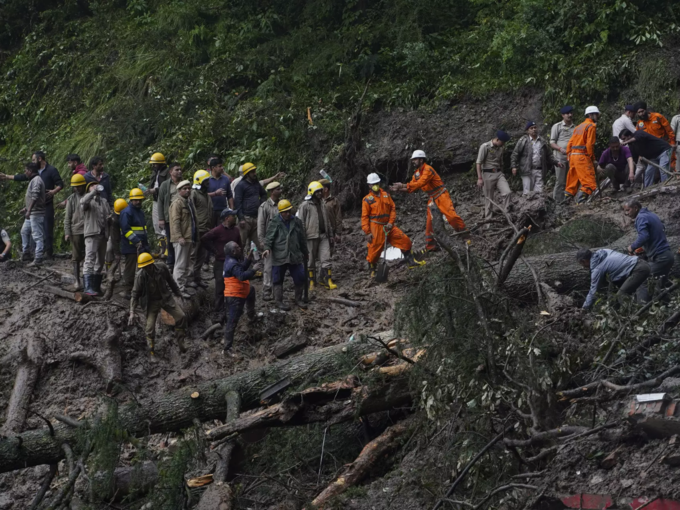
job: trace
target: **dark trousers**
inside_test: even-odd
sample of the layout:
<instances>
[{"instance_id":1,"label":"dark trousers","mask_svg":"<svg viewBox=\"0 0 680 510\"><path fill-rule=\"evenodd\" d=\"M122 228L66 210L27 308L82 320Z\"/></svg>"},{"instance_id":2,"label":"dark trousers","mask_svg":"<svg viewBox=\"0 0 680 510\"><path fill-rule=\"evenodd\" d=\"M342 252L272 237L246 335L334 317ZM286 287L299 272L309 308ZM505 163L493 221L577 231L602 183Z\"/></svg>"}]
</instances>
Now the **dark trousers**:
<instances>
[{"instance_id":1,"label":"dark trousers","mask_svg":"<svg viewBox=\"0 0 680 510\"><path fill-rule=\"evenodd\" d=\"M175 261L175 252L173 244L169 241L170 239L170 227L168 223L166 223L164 229L166 235L168 256L167 255L166 263L171 269L174 267Z\"/></svg>"},{"instance_id":2,"label":"dark trousers","mask_svg":"<svg viewBox=\"0 0 680 510\"><path fill-rule=\"evenodd\" d=\"M51 202L47 203L46 206L44 221L44 251L45 255L49 256L53 256L54 228L55 213L54 208L54 204L52 200Z\"/></svg>"},{"instance_id":3,"label":"dark trousers","mask_svg":"<svg viewBox=\"0 0 680 510\"><path fill-rule=\"evenodd\" d=\"M643 303L641 297L644 297L644 292L646 292L646 285L644 285L651 272L649 264L644 259L639 259L629 275L620 285L617 296L620 302L623 300L623 296L630 296L637 292L638 292L638 299ZM644 291L640 290L644 286Z\"/></svg>"},{"instance_id":4,"label":"dark trousers","mask_svg":"<svg viewBox=\"0 0 680 510\"><path fill-rule=\"evenodd\" d=\"M226 313L226 319L224 335L224 350L230 349L233 343L235 331L239 320L243 314L245 308L251 320L255 318L255 289L251 285L249 294L247 298L225 297Z\"/></svg>"},{"instance_id":5,"label":"dark trousers","mask_svg":"<svg viewBox=\"0 0 680 510\"><path fill-rule=\"evenodd\" d=\"M135 275L137 266L137 254L135 253L133 254L126 254L122 256L124 260L124 265L122 282L122 286L128 290L132 289L134 282Z\"/></svg>"},{"instance_id":6,"label":"dark trousers","mask_svg":"<svg viewBox=\"0 0 680 510\"><path fill-rule=\"evenodd\" d=\"M214 309L214 311L220 311L223 309L225 297L224 296L224 291L225 287L223 274L224 260L215 260L213 264L213 271L215 282Z\"/></svg>"},{"instance_id":7,"label":"dark trousers","mask_svg":"<svg viewBox=\"0 0 680 510\"><path fill-rule=\"evenodd\" d=\"M273 285L282 285L286 272L289 272L293 280L295 286L300 286L305 284L305 279L304 264L300 263L301 264L286 264L279 266L274 266L272 269L272 277Z\"/></svg>"},{"instance_id":8,"label":"dark trousers","mask_svg":"<svg viewBox=\"0 0 680 510\"><path fill-rule=\"evenodd\" d=\"M658 290L661 291L668 287L670 284L668 277L674 262L674 255L670 249L662 253L654 256L648 263L650 268L651 276L659 280ZM640 302L648 302L651 298L646 284L638 289L637 295Z\"/></svg>"}]
</instances>

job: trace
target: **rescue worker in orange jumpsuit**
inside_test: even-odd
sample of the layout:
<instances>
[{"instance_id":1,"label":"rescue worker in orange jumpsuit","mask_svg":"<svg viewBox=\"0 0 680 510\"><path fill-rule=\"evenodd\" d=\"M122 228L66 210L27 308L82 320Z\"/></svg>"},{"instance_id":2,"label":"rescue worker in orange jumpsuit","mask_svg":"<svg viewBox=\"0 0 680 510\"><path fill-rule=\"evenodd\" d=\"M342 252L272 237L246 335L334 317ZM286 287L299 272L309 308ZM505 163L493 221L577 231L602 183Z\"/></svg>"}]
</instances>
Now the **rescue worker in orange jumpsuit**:
<instances>
[{"instance_id":1,"label":"rescue worker in orange jumpsuit","mask_svg":"<svg viewBox=\"0 0 680 510\"><path fill-rule=\"evenodd\" d=\"M365 233L368 246L367 260L371 277L375 277L376 264L383 250L385 243L385 237L387 233L387 242L394 247L401 250L410 267L417 267L426 263L422 261L416 261L411 251L412 242L399 228L394 225L396 217L396 208L391 196L380 187L380 177L375 173L370 173L366 179L372 191L362 200L362 229Z\"/></svg>"},{"instance_id":2,"label":"rescue worker in orange jumpsuit","mask_svg":"<svg viewBox=\"0 0 680 510\"><path fill-rule=\"evenodd\" d=\"M588 106L585 112L586 120L575 128L567 147L567 157L569 161L569 169L565 191L565 200L571 200L575 195L577 204L585 202L597 188L595 169L597 165L597 160L595 156L596 126L600 116L599 109L595 106ZM580 182L581 189L576 194Z\"/></svg>"},{"instance_id":3,"label":"rescue worker in orange jumpsuit","mask_svg":"<svg viewBox=\"0 0 680 510\"><path fill-rule=\"evenodd\" d=\"M463 231L467 228L464 222L455 210L449 193L440 177L434 169L425 163L426 155L423 150L415 150L412 155L411 161L416 169L412 179L408 184L396 183L389 189L393 191L400 191L412 193L420 189L428 195L427 219L426 228L426 251L435 251L439 248L433 238L432 217L429 206L434 202L452 227L457 231Z\"/></svg>"},{"instance_id":4,"label":"rescue worker in orange jumpsuit","mask_svg":"<svg viewBox=\"0 0 680 510\"><path fill-rule=\"evenodd\" d=\"M676 167L676 155L675 151L676 139L676 135L668 121L662 114L650 111L647 106L647 102L641 101L633 106L639 119L635 125L637 131L642 130L667 142L673 147L670 165L671 169ZM663 173L660 180L664 181L666 177Z\"/></svg>"}]
</instances>

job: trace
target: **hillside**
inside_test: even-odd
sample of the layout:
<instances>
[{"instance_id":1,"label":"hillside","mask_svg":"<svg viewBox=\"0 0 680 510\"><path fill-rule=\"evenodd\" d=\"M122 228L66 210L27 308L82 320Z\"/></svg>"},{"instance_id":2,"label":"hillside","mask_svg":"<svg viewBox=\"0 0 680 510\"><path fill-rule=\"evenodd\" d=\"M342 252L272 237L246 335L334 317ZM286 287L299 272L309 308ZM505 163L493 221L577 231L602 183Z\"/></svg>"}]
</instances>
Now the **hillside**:
<instances>
[{"instance_id":1,"label":"hillside","mask_svg":"<svg viewBox=\"0 0 680 510\"><path fill-rule=\"evenodd\" d=\"M483 219L483 197L471 173L479 145L501 127L513 135L506 158L530 119L546 134L563 104L574 104L577 123L586 105L599 104L598 154L624 104L643 99L670 119L680 108L680 4L672 0L606 0L601 2L529 0L266 1L156 0L0 0L0 173L16 174L34 150L41 149L66 179L65 155L103 156L118 198L150 177L149 155L158 151L183 164L186 176L203 166L208 155L220 153L231 176L248 160L266 177L284 170L284 196L299 206L308 183L325 167L345 210L344 232L334 254L335 292L316 287L307 310L284 313L260 299L262 279L252 280L258 294L256 322L240 321L233 357L222 354L222 329L210 305L211 291L192 290L182 306L192 309L187 353L180 352L168 324L157 323L158 363L148 361L142 312L127 326L129 303L117 292L111 300L84 300L67 290L70 263L63 255L39 268L29 268L17 258L0 266L0 510L162 510L441 509L554 510L566 508L656 510L680 509L679 392L680 299L676 285L645 307L600 293L591 313L580 308L589 287L589 273L575 261L575 249L605 247L624 251L636 234L632 221L621 213L621 204L634 196L663 220L675 259L673 282L680 278L679 176L644 191L603 195L584 206L557 206L551 197L552 175L544 192L522 197L520 179L507 177L514 192L508 213ZM386 285L369 279L359 213L368 172L379 172L389 184L411 179L410 154L424 148L471 232L469 243L450 229L433 207L434 235L442 250L425 255L426 266L408 270L403 259L392 260ZM412 239L415 251L425 247L426 200L422 194L394 194L398 226ZM0 223L18 247L24 186L0 180ZM56 252L69 251L58 231Z\"/></svg>"}]
</instances>

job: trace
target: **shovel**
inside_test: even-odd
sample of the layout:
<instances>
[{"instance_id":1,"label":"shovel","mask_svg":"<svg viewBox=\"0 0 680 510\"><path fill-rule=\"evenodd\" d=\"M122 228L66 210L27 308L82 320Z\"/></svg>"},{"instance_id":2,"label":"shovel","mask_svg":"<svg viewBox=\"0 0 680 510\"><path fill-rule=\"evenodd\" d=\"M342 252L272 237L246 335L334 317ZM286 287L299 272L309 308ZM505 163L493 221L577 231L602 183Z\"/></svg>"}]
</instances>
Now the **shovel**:
<instances>
[{"instance_id":1,"label":"shovel","mask_svg":"<svg viewBox=\"0 0 680 510\"><path fill-rule=\"evenodd\" d=\"M378 266L375 280L379 283L383 283L387 282L388 278L389 268L386 257L387 239L387 233L383 226L383 230L385 235L385 242L382 257L379 259Z\"/></svg>"}]
</instances>

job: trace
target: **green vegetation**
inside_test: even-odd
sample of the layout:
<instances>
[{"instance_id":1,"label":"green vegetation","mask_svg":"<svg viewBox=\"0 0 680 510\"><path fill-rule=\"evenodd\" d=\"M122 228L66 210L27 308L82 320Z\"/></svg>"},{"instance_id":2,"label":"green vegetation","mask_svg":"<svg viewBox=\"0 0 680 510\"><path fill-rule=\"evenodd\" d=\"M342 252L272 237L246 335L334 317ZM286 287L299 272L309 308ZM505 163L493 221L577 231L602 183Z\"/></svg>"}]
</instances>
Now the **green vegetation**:
<instances>
[{"instance_id":1,"label":"green vegetation","mask_svg":"<svg viewBox=\"0 0 680 510\"><path fill-rule=\"evenodd\" d=\"M95 155L104 156L119 197L149 175L148 156L157 149L195 171L212 151L225 156L229 172L248 159L256 162L264 174L286 169L294 180L307 173L315 157L335 158L345 137L345 123L370 79L364 106L368 111L395 107L426 108L467 95L481 96L496 91L515 91L524 86L544 88L546 109L567 101L577 104L612 97L630 85L645 91L656 108L676 106L675 80L661 57L639 59L641 50L658 48L678 31L678 4L670 0L607 0L600 2L537 0L489 1L399 0L387 3L331 0L258 2L209 0L39 0L30 4L14 0L0 3L0 48L0 66L0 169L15 174L33 150L42 149L65 174L65 154L76 151L86 160ZM2 183L0 211L8 225L19 225L17 209L24 187ZM310 107L313 125L306 118Z\"/></svg>"}]
</instances>

